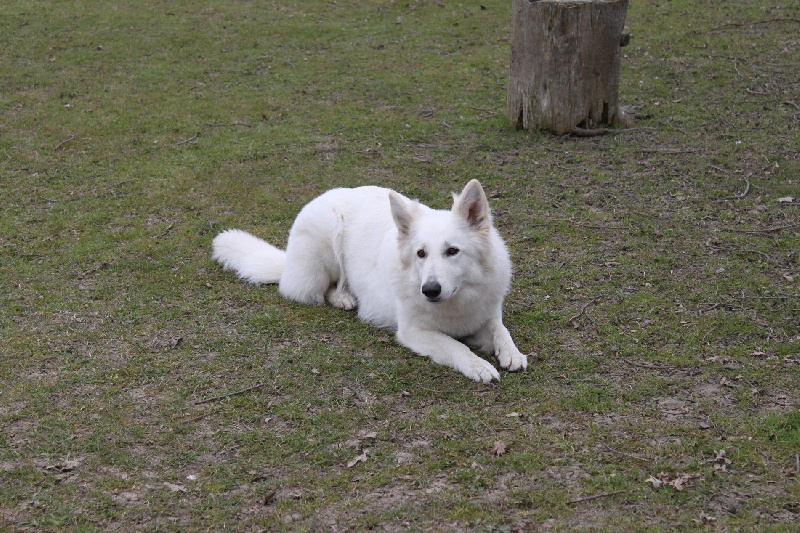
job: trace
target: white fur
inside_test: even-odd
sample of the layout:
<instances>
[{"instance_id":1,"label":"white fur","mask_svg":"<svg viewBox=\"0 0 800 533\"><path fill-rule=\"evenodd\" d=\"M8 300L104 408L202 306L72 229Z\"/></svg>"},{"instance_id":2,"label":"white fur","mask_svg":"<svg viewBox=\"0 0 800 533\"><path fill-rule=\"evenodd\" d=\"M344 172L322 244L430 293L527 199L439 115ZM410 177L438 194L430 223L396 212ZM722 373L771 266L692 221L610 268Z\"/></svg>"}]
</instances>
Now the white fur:
<instances>
[{"instance_id":1,"label":"white fur","mask_svg":"<svg viewBox=\"0 0 800 533\"><path fill-rule=\"evenodd\" d=\"M501 308L511 280L511 262L503 240L493 226L485 194L478 180L472 180L455 199L451 211L431 209L387 189L371 186L352 189L333 189L313 200L302 209L292 226L285 252L241 230L228 230L214 238L212 257L227 270L232 270L241 278L252 283L279 283L279 291L285 298L308 304L322 304L326 301L342 309L358 308L358 315L364 321L396 331L398 341L418 354L455 369L474 380L484 382L499 379L499 373L491 364L474 354L460 339L496 356L501 367L514 371L527 368L527 357L519 352L502 322Z\"/></svg>"}]
</instances>

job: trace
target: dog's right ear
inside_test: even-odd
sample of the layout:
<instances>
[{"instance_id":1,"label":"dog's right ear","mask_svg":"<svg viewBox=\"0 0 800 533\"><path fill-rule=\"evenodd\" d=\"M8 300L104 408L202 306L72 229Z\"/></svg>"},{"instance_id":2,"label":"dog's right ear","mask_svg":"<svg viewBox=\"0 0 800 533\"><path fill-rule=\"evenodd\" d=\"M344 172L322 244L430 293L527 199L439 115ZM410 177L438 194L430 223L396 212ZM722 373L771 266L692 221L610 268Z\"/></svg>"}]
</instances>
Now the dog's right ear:
<instances>
[{"instance_id":1,"label":"dog's right ear","mask_svg":"<svg viewBox=\"0 0 800 533\"><path fill-rule=\"evenodd\" d=\"M409 234L411 225L414 219L414 214L410 207L400 195L390 190L389 195L389 199L393 218L400 234L405 236Z\"/></svg>"}]
</instances>

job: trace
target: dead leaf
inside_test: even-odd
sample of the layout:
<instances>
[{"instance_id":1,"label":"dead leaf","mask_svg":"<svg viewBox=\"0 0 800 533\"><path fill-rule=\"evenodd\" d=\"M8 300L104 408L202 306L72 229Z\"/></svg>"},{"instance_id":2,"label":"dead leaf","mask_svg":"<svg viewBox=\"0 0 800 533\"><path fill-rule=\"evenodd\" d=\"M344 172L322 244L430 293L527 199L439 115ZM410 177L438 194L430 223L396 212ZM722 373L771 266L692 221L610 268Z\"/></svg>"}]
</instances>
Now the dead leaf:
<instances>
[{"instance_id":1,"label":"dead leaf","mask_svg":"<svg viewBox=\"0 0 800 533\"><path fill-rule=\"evenodd\" d=\"M377 432L373 431L360 430L359 433L359 437L362 439L373 439L377 438Z\"/></svg>"},{"instance_id":2,"label":"dead leaf","mask_svg":"<svg viewBox=\"0 0 800 533\"><path fill-rule=\"evenodd\" d=\"M367 461L367 451L365 450L361 455L357 456L353 459L347 463L347 468L351 468L357 464L362 463Z\"/></svg>"},{"instance_id":3,"label":"dead leaf","mask_svg":"<svg viewBox=\"0 0 800 533\"><path fill-rule=\"evenodd\" d=\"M495 442L491 451L492 454L498 457L506 453L507 449L506 443L500 440Z\"/></svg>"},{"instance_id":4,"label":"dead leaf","mask_svg":"<svg viewBox=\"0 0 800 533\"><path fill-rule=\"evenodd\" d=\"M699 519L693 519L692 521L698 524L700 524L716 522L716 518L707 514L703 512L701 512L700 517Z\"/></svg>"},{"instance_id":5,"label":"dead leaf","mask_svg":"<svg viewBox=\"0 0 800 533\"><path fill-rule=\"evenodd\" d=\"M130 491L123 491L112 497L112 499L121 503L131 503L136 502L140 500L140 496L138 493Z\"/></svg>"},{"instance_id":6,"label":"dead leaf","mask_svg":"<svg viewBox=\"0 0 800 533\"><path fill-rule=\"evenodd\" d=\"M680 491L684 490L688 485L689 481L694 477L690 474L682 474L675 479L669 482L668 484L677 490Z\"/></svg>"},{"instance_id":7,"label":"dead leaf","mask_svg":"<svg viewBox=\"0 0 800 533\"><path fill-rule=\"evenodd\" d=\"M652 484L653 488L657 489L663 486L669 486L679 491L686 489L688 487L691 480L697 477L696 475L685 473L679 474L673 477L672 475L666 472L660 472L657 477L651 476L645 481Z\"/></svg>"},{"instance_id":8,"label":"dead leaf","mask_svg":"<svg viewBox=\"0 0 800 533\"><path fill-rule=\"evenodd\" d=\"M644 481L647 483L651 483L651 484L655 490L656 489L660 488L663 483L662 482L662 481L652 476L649 477L649 478Z\"/></svg>"},{"instance_id":9,"label":"dead leaf","mask_svg":"<svg viewBox=\"0 0 800 533\"><path fill-rule=\"evenodd\" d=\"M718 451L714 450L714 458L709 461L714 463L714 470L716 471L727 472L727 466L733 462L726 457L726 451L723 449Z\"/></svg>"},{"instance_id":10,"label":"dead leaf","mask_svg":"<svg viewBox=\"0 0 800 533\"><path fill-rule=\"evenodd\" d=\"M178 484L173 484L168 482L164 482L163 484L165 488L166 488L171 492L179 492L183 493L187 492L187 490L185 486Z\"/></svg>"},{"instance_id":11,"label":"dead leaf","mask_svg":"<svg viewBox=\"0 0 800 533\"><path fill-rule=\"evenodd\" d=\"M394 454L397 464L406 464L411 463L415 460L415 455L409 452L399 451Z\"/></svg>"},{"instance_id":12,"label":"dead leaf","mask_svg":"<svg viewBox=\"0 0 800 533\"><path fill-rule=\"evenodd\" d=\"M63 463L60 467L60 471L63 472L69 472L74 470L82 463L78 460L68 460Z\"/></svg>"},{"instance_id":13,"label":"dead leaf","mask_svg":"<svg viewBox=\"0 0 800 533\"><path fill-rule=\"evenodd\" d=\"M74 470L81 464L81 460L68 460L60 464L46 466L44 470L51 470L56 471L61 473L65 473L70 472Z\"/></svg>"},{"instance_id":14,"label":"dead leaf","mask_svg":"<svg viewBox=\"0 0 800 533\"><path fill-rule=\"evenodd\" d=\"M347 447L358 449L360 449L362 444L360 440L358 439L352 439L354 440L349 440L344 442L344 446Z\"/></svg>"}]
</instances>

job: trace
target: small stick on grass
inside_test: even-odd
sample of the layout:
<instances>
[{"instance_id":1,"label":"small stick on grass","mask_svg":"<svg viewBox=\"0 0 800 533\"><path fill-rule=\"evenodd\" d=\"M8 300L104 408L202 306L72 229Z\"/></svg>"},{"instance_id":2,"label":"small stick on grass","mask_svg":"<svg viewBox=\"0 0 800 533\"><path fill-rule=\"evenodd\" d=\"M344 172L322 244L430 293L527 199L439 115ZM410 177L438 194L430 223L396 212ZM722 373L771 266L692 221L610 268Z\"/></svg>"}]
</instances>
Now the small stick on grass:
<instances>
[{"instance_id":1,"label":"small stick on grass","mask_svg":"<svg viewBox=\"0 0 800 533\"><path fill-rule=\"evenodd\" d=\"M66 139L60 142L54 147L54 151L58 151L64 147L67 144L73 140L74 140L75 136L73 134L69 134L71 135Z\"/></svg>"},{"instance_id":2,"label":"small stick on grass","mask_svg":"<svg viewBox=\"0 0 800 533\"><path fill-rule=\"evenodd\" d=\"M643 462L650 462L650 460L645 458L641 457L628 453L617 450L611 447L604 443L603 445L608 451Z\"/></svg>"},{"instance_id":3,"label":"small stick on grass","mask_svg":"<svg viewBox=\"0 0 800 533\"><path fill-rule=\"evenodd\" d=\"M571 500L567 502L568 505L575 504L588 501L597 499L611 496L627 492L624 490L614 491L615 492L604 493L577 499Z\"/></svg>"},{"instance_id":4,"label":"small stick on grass","mask_svg":"<svg viewBox=\"0 0 800 533\"><path fill-rule=\"evenodd\" d=\"M718 201L732 200L745 198L749 192L751 187L751 183L748 176L744 178L746 182L746 186L744 192L738 195L730 196L723 198Z\"/></svg>"},{"instance_id":5,"label":"small stick on grass","mask_svg":"<svg viewBox=\"0 0 800 533\"><path fill-rule=\"evenodd\" d=\"M787 226L780 226L762 229L763 230L753 230L730 228L721 228L722 231L732 232L760 236L769 236L774 233L779 233L785 230L792 230L796 228L800 227L800 225L791 225Z\"/></svg>"},{"instance_id":6,"label":"small stick on grass","mask_svg":"<svg viewBox=\"0 0 800 533\"><path fill-rule=\"evenodd\" d=\"M219 412L219 409L216 409L188 419L183 420L179 423L183 424L187 424L199 421L209 416L218 412Z\"/></svg>"},{"instance_id":7,"label":"small stick on grass","mask_svg":"<svg viewBox=\"0 0 800 533\"><path fill-rule=\"evenodd\" d=\"M662 148L654 148L652 149L642 149L642 152L647 153L653 153L674 154L680 154L693 153L698 150L684 149Z\"/></svg>"},{"instance_id":8,"label":"small stick on grass","mask_svg":"<svg viewBox=\"0 0 800 533\"><path fill-rule=\"evenodd\" d=\"M153 236L150 238L159 238L164 237L169 234L169 233L172 229L174 226L174 224L170 224L163 233L159 235Z\"/></svg>"},{"instance_id":9,"label":"small stick on grass","mask_svg":"<svg viewBox=\"0 0 800 533\"><path fill-rule=\"evenodd\" d=\"M692 33L698 34L706 31L711 32L717 31L726 28L735 27L752 26L777 22L789 22L800 23L800 19L780 17L774 18L750 22L735 23L735 22L725 24L705 30L696 30Z\"/></svg>"},{"instance_id":10,"label":"small stick on grass","mask_svg":"<svg viewBox=\"0 0 800 533\"><path fill-rule=\"evenodd\" d=\"M671 368L669 366L655 365L651 365L642 363L638 363L634 361L627 359L622 359L627 363L634 366L647 369L658 370L667 370Z\"/></svg>"},{"instance_id":11,"label":"small stick on grass","mask_svg":"<svg viewBox=\"0 0 800 533\"><path fill-rule=\"evenodd\" d=\"M570 324L575 320L585 315L587 308L597 302L598 300L599 299L595 298L585 304L582 308L579 313L573 316L568 319L567 323Z\"/></svg>"},{"instance_id":12,"label":"small stick on grass","mask_svg":"<svg viewBox=\"0 0 800 533\"><path fill-rule=\"evenodd\" d=\"M173 146L178 146L196 141L196 140L200 134L198 131L195 135L190 138L180 141L173 143Z\"/></svg>"},{"instance_id":13,"label":"small stick on grass","mask_svg":"<svg viewBox=\"0 0 800 533\"><path fill-rule=\"evenodd\" d=\"M214 397L201 400L195 402L194 405L199 405L216 401L239 395L252 391L265 386L267 383L260 383L241 390Z\"/></svg>"}]
</instances>

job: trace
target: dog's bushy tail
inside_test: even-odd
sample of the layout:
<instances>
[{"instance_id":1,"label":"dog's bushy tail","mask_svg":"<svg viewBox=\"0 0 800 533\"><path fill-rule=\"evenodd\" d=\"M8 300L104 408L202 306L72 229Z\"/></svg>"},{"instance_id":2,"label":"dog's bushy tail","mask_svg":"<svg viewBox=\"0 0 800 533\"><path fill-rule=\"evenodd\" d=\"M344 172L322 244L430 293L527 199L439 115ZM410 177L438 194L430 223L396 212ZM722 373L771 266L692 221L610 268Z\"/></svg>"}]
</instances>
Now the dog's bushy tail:
<instances>
[{"instance_id":1,"label":"dog's bushy tail","mask_svg":"<svg viewBox=\"0 0 800 533\"><path fill-rule=\"evenodd\" d=\"M239 278L248 282L258 284L278 283L283 272L286 256L285 252L258 238L244 231L236 229L232 229L223 232L216 236L212 243L212 259L220 263L224 269L234 271Z\"/></svg>"}]
</instances>

